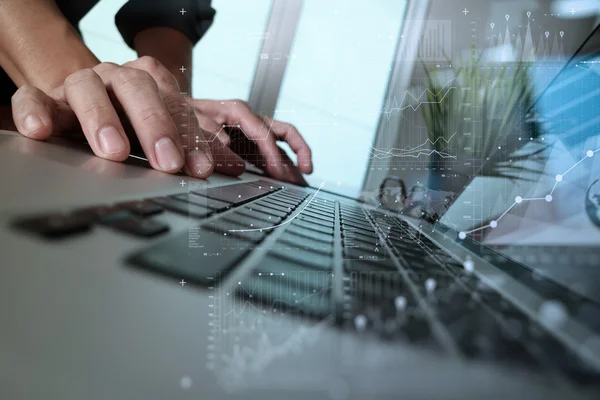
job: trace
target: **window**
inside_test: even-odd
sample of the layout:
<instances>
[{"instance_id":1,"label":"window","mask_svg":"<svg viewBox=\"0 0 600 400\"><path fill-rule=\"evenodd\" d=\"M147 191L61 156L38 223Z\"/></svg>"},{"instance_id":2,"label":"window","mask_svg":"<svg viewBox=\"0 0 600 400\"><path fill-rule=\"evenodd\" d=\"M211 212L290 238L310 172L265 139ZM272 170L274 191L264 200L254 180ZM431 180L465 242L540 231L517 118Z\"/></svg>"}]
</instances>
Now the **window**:
<instances>
[{"instance_id":1,"label":"window","mask_svg":"<svg viewBox=\"0 0 600 400\"><path fill-rule=\"evenodd\" d=\"M293 123L306 139L313 150L314 174L308 177L309 183L318 186L324 179L330 189L349 195L357 195L361 187L370 157L369 149L373 141L383 104L395 50L401 27L407 1L385 0L374 2L359 0L333 1L305 0L295 36L275 113L275 118Z\"/></svg>"}]
</instances>

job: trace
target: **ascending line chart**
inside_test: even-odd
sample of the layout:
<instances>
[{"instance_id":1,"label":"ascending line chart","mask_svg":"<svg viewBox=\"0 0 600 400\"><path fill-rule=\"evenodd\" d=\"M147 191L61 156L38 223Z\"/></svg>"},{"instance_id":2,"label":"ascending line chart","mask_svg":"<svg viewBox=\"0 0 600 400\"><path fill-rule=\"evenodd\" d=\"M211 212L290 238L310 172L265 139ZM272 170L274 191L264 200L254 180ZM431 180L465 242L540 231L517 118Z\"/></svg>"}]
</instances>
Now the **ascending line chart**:
<instances>
[{"instance_id":1,"label":"ascending line chart","mask_svg":"<svg viewBox=\"0 0 600 400\"><path fill-rule=\"evenodd\" d=\"M394 148L386 150L375 149L372 145L370 150L372 159L401 158L418 158L423 155L428 156L433 154L437 154L442 158L455 159L458 157L450 154L446 151L440 151L433 149L429 149L428 145L433 148L439 142L445 142L448 146L451 140L456 136L457 132L456 132L447 139L443 137L439 137L435 141L431 141L429 138L423 143L414 147L398 148Z\"/></svg>"},{"instance_id":2,"label":"ascending line chart","mask_svg":"<svg viewBox=\"0 0 600 400\"><path fill-rule=\"evenodd\" d=\"M527 198L520 196L516 196L513 204L496 219L489 222L489 224L467 231L463 231L459 232L458 237L459 239L463 240L470 234L490 228L493 229L497 228L500 220L510 212L514 208L526 202L545 201L549 203L553 201L553 195L558 186L564 179L567 174L582 163L587 159L594 157L595 153L600 152L600 148L596 150L587 150L585 156L569 168L563 173L555 176L555 182L550 192L543 197Z\"/></svg>"}]
</instances>

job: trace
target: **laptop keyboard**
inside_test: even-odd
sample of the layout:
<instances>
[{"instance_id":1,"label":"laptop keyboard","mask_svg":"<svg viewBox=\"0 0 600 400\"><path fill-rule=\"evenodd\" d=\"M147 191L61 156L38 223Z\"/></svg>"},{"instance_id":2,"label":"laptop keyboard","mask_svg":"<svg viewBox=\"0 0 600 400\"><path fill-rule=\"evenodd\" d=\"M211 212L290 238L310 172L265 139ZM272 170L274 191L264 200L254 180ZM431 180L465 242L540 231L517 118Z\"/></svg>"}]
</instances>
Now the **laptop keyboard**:
<instances>
[{"instance_id":1,"label":"laptop keyboard","mask_svg":"<svg viewBox=\"0 0 600 400\"><path fill-rule=\"evenodd\" d=\"M567 350L543 328L520 311L487 284L480 280L404 221L379 211L369 211L355 203L344 203L318 196L302 190L278 187L264 180L177 194L25 218L15 221L15 227L49 238L60 238L82 233L99 225L142 238L157 237L169 231L169 226L152 217L167 210L198 220L198 225L184 232L173 234L132 255L127 261L137 266L192 283L210 287L225 277L255 250L263 252L234 289L235 295L265 307L320 319L333 315L340 327L375 334L386 340L400 340L461 357L511 363L546 370L563 370L580 382L597 381L598 375Z\"/></svg>"}]
</instances>

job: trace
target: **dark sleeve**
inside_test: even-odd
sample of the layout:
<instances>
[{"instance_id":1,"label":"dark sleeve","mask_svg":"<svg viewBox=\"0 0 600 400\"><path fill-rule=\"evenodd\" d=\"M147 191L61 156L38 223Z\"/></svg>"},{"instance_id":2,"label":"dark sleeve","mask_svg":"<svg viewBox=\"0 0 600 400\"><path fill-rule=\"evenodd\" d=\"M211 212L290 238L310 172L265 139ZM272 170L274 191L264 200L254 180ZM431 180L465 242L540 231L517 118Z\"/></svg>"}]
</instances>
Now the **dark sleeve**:
<instances>
[{"instance_id":1,"label":"dark sleeve","mask_svg":"<svg viewBox=\"0 0 600 400\"><path fill-rule=\"evenodd\" d=\"M116 25L127 45L133 49L134 38L140 32L146 29L156 27L169 27L180 31L186 35L195 45L209 28L215 15L215 11L211 6L211 0L129 0L119 11L115 18ZM185 13L180 12L185 9Z\"/></svg>"}]
</instances>

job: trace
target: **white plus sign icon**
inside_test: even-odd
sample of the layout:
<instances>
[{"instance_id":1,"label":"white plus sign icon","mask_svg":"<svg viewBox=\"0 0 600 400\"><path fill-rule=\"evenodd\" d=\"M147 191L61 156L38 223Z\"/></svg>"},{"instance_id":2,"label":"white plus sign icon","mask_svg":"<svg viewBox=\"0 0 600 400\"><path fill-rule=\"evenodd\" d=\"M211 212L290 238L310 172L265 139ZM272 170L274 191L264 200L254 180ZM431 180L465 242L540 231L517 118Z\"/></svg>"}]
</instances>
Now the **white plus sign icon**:
<instances>
[{"instance_id":1,"label":"white plus sign icon","mask_svg":"<svg viewBox=\"0 0 600 400\"><path fill-rule=\"evenodd\" d=\"M186 11L183 7L181 11L180 9L180 13L182 14L182 16L186 14L187 11Z\"/></svg>"}]
</instances>

